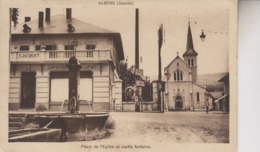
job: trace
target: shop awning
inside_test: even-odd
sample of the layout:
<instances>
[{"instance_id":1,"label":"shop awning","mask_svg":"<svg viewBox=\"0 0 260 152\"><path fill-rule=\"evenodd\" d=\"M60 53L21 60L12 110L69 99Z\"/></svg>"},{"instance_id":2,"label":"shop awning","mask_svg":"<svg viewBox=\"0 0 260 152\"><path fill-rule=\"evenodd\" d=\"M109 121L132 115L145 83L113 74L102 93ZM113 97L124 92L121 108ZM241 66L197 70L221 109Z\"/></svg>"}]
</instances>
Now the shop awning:
<instances>
[{"instance_id":1,"label":"shop awning","mask_svg":"<svg viewBox=\"0 0 260 152\"><path fill-rule=\"evenodd\" d=\"M220 102L218 101L226 97L228 94L225 95L215 100L215 103Z\"/></svg>"}]
</instances>

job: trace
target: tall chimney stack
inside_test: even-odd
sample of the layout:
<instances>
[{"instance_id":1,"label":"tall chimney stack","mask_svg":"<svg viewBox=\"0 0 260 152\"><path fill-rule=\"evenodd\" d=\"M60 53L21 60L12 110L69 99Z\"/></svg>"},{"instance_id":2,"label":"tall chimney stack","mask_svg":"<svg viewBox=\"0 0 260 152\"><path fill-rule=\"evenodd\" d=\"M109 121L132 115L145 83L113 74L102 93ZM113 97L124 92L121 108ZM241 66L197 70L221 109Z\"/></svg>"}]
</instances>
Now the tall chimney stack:
<instances>
[{"instance_id":1,"label":"tall chimney stack","mask_svg":"<svg viewBox=\"0 0 260 152\"><path fill-rule=\"evenodd\" d=\"M71 20L72 16L72 9L70 8L66 8L66 18L67 20Z\"/></svg>"},{"instance_id":2,"label":"tall chimney stack","mask_svg":"<svg viewBox=\"0 0 260 152\"><path fill-rule=\"evenodd\" d=\"M46 8L46 13L45 20L46 22L50 22L50 14L51 16L50 12L51 14L50 10L51 12L50 8Z\"/></svg>"},{"instance_id":3,"label":"tall chimney stack","mask_svg":"<svg viewBox=\"0 0 260 152\"><path fill-rule=\"evenodd\" d=\"M136 11L135 16L136 21L135 19L135 65L136 69L139 69L139 11L137 7Z\"/></svg>"},{"instance_id":4,"label":"tall chimney stack","mask_svg":"<svg viewBox=\"0 0 260 152\"><path fill-rule=\"evenodd\" d=\"M43 30L44 26L43 22L44 18L44 13L43 12L39 12L39 17L38 24L38 28L42 28Z\"/></svg>"}]
</instances>

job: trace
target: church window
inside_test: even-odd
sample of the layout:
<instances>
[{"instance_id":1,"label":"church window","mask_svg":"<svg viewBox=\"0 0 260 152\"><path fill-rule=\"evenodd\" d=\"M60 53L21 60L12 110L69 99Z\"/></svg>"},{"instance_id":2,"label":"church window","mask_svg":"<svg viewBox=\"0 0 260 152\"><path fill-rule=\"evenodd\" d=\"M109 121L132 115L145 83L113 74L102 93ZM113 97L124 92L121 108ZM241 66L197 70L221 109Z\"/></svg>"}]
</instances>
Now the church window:
<instances>
[{"instance_id":1,"label":"church window","mask_svg":"<svg viewBox=\"0 0 260 152\"><path fill-rule=\"evenodd\" d=\"M200 100L200 97L199 92L196 93L197 97L197 102L201 101Z\"/></svg>"},{"instance_id":2,"label":"church window","mask_svg":"<svg viewBox=\"0 0 260 152\"><path fill-rule=\"evenodd\" d=\"M174 81L182 81L183 79L183 72L178 70L174 72Z\"/></svg>"},{"instance_id":3,"label":"church window","mask_svg":"<svg viewBox=\"0 0 260 152\"><path fill-rule=\"evenodd\" d=\"M191 66L191 61L189 57L188 60L188 65Z\"/></svg>"},{"instance_id":4,"label":"church window","mask_svg":"<svg viewBox=\"0 0 260 152\"><path fill-rule=\"evenodd\" d=\"M193 68L194 64L194 58L191 58L191 65Z\"/></svg>"}]
</instances>

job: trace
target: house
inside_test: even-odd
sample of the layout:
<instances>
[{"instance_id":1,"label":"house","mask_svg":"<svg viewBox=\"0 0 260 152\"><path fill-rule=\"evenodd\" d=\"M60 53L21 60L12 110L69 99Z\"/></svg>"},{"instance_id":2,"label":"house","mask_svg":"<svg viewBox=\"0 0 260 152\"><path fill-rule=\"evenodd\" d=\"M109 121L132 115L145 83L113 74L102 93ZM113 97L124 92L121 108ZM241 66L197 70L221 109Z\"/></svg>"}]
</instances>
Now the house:
<instances>
[{"instance_id":1,"label":"house","mask_svg":"<svg viewBox=\"0 0 260 152\"><path fill-rule=\"evenodd\" d=\"M229 112L229 103L230 105L229 100L229 73L226 74L226 75L221 78L218 82L220 82L224 83L224 87L223 91L224 90L222 94L222 97L221 97L215 101L216 103L219 107L218 111L219 110L225 112Z\"/></svg>"},{"instance_id":2,"label":"house","mask_svg":"<svg viewBox=\"0 0 260 152\"><path fill-rule=\"evenodd\" d=\"M44 21L44 13L39 11L39 20L30 21L26 17L24 24L18 24L16 29L11 28L10 53L10 74L9 97L9 110L38 110L61 111L67 111L66 107L68 102L68 69L67 65L70 57L75 56L79 61L82 67L80 74L80 82L79 86L80 92L80 111L114 111L116 104L121 104L122 99L121 95L122 83L118 76L119 66L119 62L124 59L124 52L120 33L115 32L84 22L72 17L72 9L66 8L66 15L61 15L51 16L50 12L50 8L46 8L46 17Z\"/></svg>"}]
</instances>

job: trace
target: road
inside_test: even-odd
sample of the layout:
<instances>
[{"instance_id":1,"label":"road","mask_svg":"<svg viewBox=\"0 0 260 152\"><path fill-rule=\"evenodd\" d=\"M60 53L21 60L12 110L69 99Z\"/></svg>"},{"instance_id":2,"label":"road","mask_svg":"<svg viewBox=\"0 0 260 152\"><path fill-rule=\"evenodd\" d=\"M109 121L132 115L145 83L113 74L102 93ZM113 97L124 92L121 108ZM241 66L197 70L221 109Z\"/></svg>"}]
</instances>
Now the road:
<instances>
[{"instance_id":1,"label":"road","mask_svg":"<svg viewBox=\"0 0 260 152\"><path fill-rule=\"evenodd\" d=\"M117 141L137 141L141 143L149 142L166 143L229 143L229 114L213 114L211 111L208 115L204 112L177 112L155 113L140 113L112 112L109 119L110 122L114 121L114 126L113 133L110 137L102 140Z\"/></svg>"}]
</instances>

